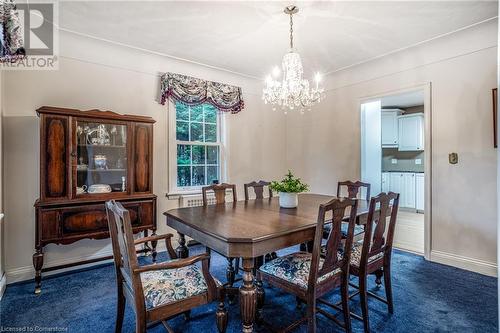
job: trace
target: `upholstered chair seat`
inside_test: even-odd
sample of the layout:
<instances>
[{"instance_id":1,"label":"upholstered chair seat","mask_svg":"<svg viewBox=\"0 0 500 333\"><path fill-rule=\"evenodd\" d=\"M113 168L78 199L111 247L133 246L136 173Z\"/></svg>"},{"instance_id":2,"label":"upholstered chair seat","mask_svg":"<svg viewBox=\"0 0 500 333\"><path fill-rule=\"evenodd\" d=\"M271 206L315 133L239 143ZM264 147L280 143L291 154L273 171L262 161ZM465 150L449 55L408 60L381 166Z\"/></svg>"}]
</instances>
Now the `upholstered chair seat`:
<instances>
[{"instance_id":1,"label":"upholstered chair seat","mask_svg":"<svg viewBox=\"0 0 500 333\"><path fill-rule=\"evenodd\" d=\"M360 263L363 246L363 242L358 242L353 245L353 246L351 254L350 263L351 266L359 267ZM383 258L383 252L381 252L368 258L368 263L370 263L380 259Z\"/></svg>"},{"instance_id":2,"label":"upholstered chair seat","mask_svg":"<svg viewBox=\"0 0 500 333\"><path fill-rule=\"evenodd\" d=\"M302 252L297 252L281 257L272 260L264 264L260 269L261 273L269 274L296 285L306 290L307 288L312 257L312 253ZM320 283L337 274L341 273L341 269L339 268L318 278L317 282ZM321 269L325 260L320 258L319 269ZM340 255L338 260L341 260Z\"/></svg>"},{"instance_id":3,"label":"upholstered chair seat","mask_svg":"<svg viewBox=\"0 0 500 333\"><path fill-rule=\"evenodd\" d=\"M197 265L191 265L175 269L168 269L144 272L140 274L145 300L146 306L148 309L164 305L189 298L201 294L206 293L208 289L205 279L201 270ZM218 280L214 278L216 285L220 286L221 284Z\"/></svg>"}]
</instances>

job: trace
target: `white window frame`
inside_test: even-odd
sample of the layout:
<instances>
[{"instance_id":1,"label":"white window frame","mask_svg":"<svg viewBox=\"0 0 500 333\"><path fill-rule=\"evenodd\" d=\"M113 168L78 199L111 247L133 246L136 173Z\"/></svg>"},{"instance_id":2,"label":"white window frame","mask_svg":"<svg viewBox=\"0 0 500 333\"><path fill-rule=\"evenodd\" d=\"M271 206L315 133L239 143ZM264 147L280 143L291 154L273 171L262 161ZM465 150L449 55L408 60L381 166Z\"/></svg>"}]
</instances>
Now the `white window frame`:
<instances>
[{"instance_id":1,"label":"white window frame","mask_svg":"<svg viewBox=\"0 0 500 333\"><path fill-rule=\"evenodd\" d=\"M220 177L219 182L226 182L227 177L226 158L227 139L226 132L226 121L224 113L219 111L217 113L218 122L217 125L217 129L220 142L216 143L196 141L177 141L176 134L176 110L174 101L169 100L168 103L168 146L168 159L169 189L167 196L185 195L194 194L200 194L202 186L177 187L177 145L183 143L192 145L194 144L219 146L219 157Z\"/></svg>"}]
</instances>

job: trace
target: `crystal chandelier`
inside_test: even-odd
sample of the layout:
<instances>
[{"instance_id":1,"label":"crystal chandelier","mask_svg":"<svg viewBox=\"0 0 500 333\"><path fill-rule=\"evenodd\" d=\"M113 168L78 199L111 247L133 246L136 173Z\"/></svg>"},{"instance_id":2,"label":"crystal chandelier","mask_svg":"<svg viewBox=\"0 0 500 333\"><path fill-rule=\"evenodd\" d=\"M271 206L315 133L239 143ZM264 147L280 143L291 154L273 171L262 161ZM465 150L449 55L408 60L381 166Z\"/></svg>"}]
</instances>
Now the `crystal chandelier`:
<instances>
[{"instance_id":1,"label":"crystal chandelier","mask_svg":"<svg viewBox=\"0 0 500 333\"><path fill-rule=\"evenodd\" d=\"M284 13L290 16L290 51L284 55L282 62L282 68L283 74L281 82L275 79L279 74L280 71L278 67L274 68L273 73L266 78L266 85L263 91L263 99L265 104L269 103L274 105L273 110L279 105L287 114L287 110L300 109L302 114L306 108L309 111L311 106L321 101L324 89L319 86L321 78L318 72L315 77L315 87L310 87L309 81L303 78L303 68L300 56L293 47L293 15L299 11L298 7L291 5L284 8Z\"/></svg>"}]
</instances>

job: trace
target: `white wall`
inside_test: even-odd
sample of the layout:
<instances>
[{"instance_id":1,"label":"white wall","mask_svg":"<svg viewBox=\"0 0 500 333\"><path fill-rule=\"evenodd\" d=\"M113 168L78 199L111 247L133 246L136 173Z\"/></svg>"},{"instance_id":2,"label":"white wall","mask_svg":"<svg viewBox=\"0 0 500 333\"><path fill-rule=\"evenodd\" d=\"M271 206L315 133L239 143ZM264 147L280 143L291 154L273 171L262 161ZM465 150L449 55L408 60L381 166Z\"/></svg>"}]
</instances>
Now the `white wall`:
<instances>
[{"instance_id":1,"label":"white wall","mask_svg":"<svg viewBox=\"0 0 500 333\"><path fill-rule=\"evenodd\" d=\"M292 115L287 118L287 165L309 182L313 192L335 193L337 181L360 178L360 101L368 97L382 95L395 91L425 84L432 83L432 229L431 260L442 262L492 275L496 275L496 203L496 151L493 146L492 105L491 89L497 87L497 21L494 20L398 53L335 73L328 77L326 84L328 89L326 100L304 116ZM448 163L449 152L458 152L460 162L454 166Z\"/></svg>"},{"instance_id":2,"label":"white wall","mask_svg":"<svg viewBox=\"0 0 500 333\"><path fill-rule=\"evenodd\" d=\"M5 72L4 128L5 170L5 254L8 283L33 277L32 256L34 249L34 203L39 195L39 122L34 110L43 105L75 108L84 110L96 108L126 114L136 114L150 116L157 120L154 129L154 191L158 198L158 218L159 234L167 231L162 213L179 202L165 198L168 188L168 164L167 157L168 141L167 107L157 103L159 73L169 71L242 86L246 108L237 115L227 115L229 151L228 181L239 185L255 179L274 179L282 175L285 169L285 120L283 114L272 110L261 103L260 94L261 82L234 74L136 50L63 32L60 37L61 57L58 71L17 71ZM109 240L83 240L68 246L46 246L44 267L73 261L77 258L97 257L110 253Z\"/></svg>"}]
</instances>

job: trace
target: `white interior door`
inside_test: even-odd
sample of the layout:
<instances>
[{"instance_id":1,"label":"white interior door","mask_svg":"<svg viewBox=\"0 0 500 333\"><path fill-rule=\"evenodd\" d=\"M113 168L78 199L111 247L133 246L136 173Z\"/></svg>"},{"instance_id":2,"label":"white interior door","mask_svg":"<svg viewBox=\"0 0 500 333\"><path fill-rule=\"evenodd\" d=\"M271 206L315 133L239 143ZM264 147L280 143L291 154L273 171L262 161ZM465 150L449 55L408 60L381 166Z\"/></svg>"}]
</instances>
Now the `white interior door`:
<instances>
[{"instance_id":1,"label":"white interior door","mask_svg":"<svg viewBox=\"0 0 500 333\"><path fill-rule=\"evenodd\" d=\"M382 159L381 130L381 100L377 100L361 104L361 180L371 184L371 194L374 196L381 192L381 185L382 169L381 171ZM363 197L366 194L362 193Z\"/></svg>"}]
</instances>

